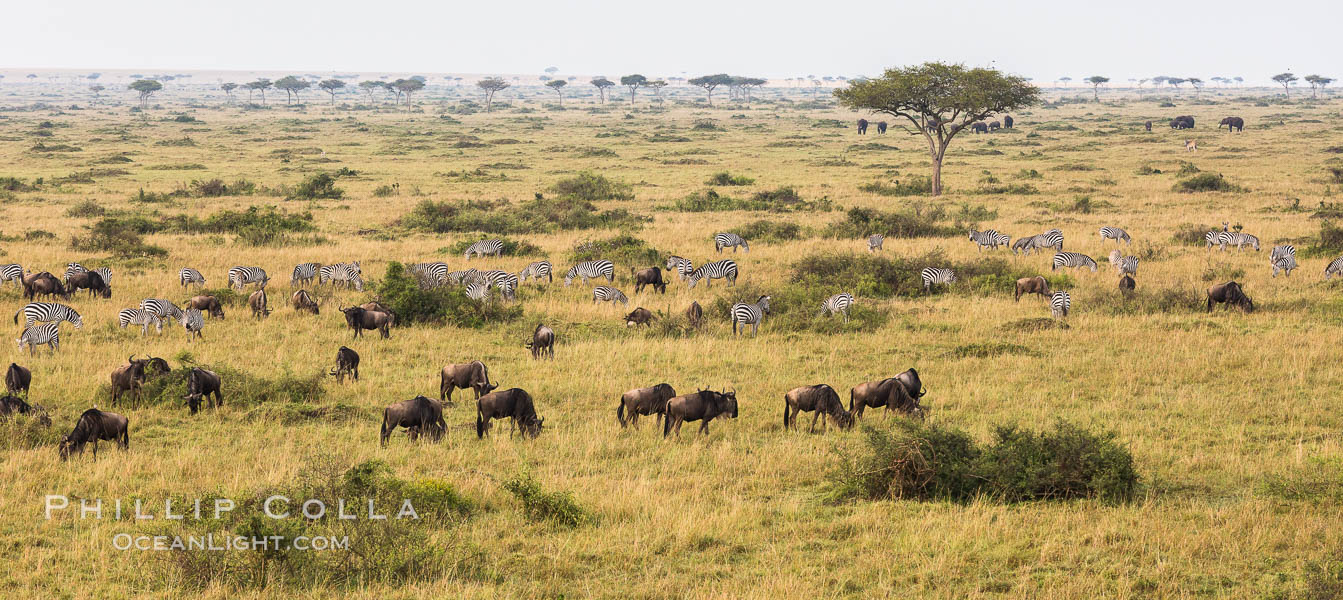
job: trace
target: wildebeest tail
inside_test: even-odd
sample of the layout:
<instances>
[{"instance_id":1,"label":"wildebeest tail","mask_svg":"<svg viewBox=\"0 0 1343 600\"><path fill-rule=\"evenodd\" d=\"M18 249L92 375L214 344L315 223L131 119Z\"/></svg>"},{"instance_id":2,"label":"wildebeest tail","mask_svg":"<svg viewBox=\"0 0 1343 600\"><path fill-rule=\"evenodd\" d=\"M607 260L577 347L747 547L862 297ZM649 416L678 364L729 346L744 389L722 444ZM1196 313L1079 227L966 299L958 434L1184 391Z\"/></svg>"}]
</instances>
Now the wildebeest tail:
<instances>
[{"instance_id":1,"label":"wildebeest tail","mask_svg":"<svg viewBox=\"0 0 1343 600\"><path fill-rule=\"evenodd\" d=\"M783 415L784 427L787 431L789 423L789 407L786 395L785 397Z\"/></svg>"},{"instance_id":2,"label":"wildebeest tail","mask_svg":"<svg viewBox=\"0 0 1343 600\"><path fill-rule=\"evenodd\" d=\"M388 428L389 414L389 410L385 409L384 412L384 419L380 428L380 445L385 447L387 438L389 434Z\"/></svg>"},{"instance_id":3,"label":"wildebeest tail","mask_svg":"<svg viewBox=\"0 0 1343 600\"><path fill-rule=\"evenodd\" d=\"M664 438L669 436L671 427L670 421L671 419L670 410L670 406L668 406L663 418L663 422Z\"/></svg>"},{"instance_id":4,"label":"wildebeest tail","mask_svg":"<svg viewBox=\"0 0 1343 600\"><path fill-rule=\"evenodd\" d=\"M623 427L625 426L624 407L624 402L622 397L618 405L616 412L619 421Z\"/></svg>"},{"instance_id":5,"label":"wildebeest tail","mask_svg":"<svg viewBox=\"0 0 1343 600\"><path fill-rule=\"evenodd\" d=\"M129 449L129 425L123 429L119 442L123 449Z\"/></svg>"},{"instance_id":6,"label":"wildebeest tail","mask_svg":"<svg viewBox=\"0 0 1343 600\"><path fill-rule=\"evenodd\" d=\"M478 407L477 415L476 428L478 439L482 439L484 432L484 424L480 410Z\"/></svg>"},{"instance_id":7,"label":"wildebeest tail","mask_svg":"<svg viewBox=\"0 0 1343 600\"><path fill-rule=\"evenodd\" d=\"M850 391L850 397L849 410L851 413L854 409L854 392L852 388Z\"/></svg>"}]
</instances>

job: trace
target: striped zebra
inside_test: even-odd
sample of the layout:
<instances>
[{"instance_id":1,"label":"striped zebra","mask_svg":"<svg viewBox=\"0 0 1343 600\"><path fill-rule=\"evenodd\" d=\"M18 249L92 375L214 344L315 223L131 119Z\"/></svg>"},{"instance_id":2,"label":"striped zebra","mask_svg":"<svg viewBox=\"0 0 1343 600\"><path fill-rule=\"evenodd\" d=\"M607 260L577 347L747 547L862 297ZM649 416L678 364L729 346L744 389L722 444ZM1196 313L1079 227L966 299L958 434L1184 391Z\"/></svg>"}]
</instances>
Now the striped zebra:
<instances>
[{"instance_id":1,"label":"striped zebra","mask_svg":"<svg viewBox=\"0 0 1343 600\"><path fill-rule=\"evenodd\" d=\"M992 229L981 232L969 228L969 234L968 239L977 244L977 249L981 252L986 247L993 249L997 249L998 236L998 232Z\"/></svg>"},{"instance_id":2,"label":"striped zebra","mask_svg":"<svg viewBox=\"0 0 1343 600\"><path fill-rule=\"evenodd\" d=\"M58 323L54 322L36 326L28 326L17 340L19 352L27 347L32 355L37 345L49 345L53 354L59 349L59 332Z\"/></svg>"},{"instance_id":3,"label":"striped zebra","mask_svg":"<svg viewBox=\"0 0 1343 600\"><path fill-rule=\"evenodd\" d=\"M518 274L520 281L525 282L531 279L535 279L540 284L542 277L548 282L553 282L552 265L549 261L537 261L531 263Z\"/></svg>"},{"instance_id":4,"label":"striped zebra","mask_svg":"<svg viewBox=\"0 0 1343 600\"><path fill-rule=\"evenodd\" d=\"M4 265L0 265L0 283L11 281L15 282L16 286L22 287L24 273L21 265L17 264L8 264Z\"/></svg>"},{"instance_id":5,"label":"striped zebra","mask_svg":"<svg viewBox=\"0 0 1343 600\"><path fill-rule=\"evenodd\" d=\"M1118 249L1112 251L1109 257L1109 261L1118 271L1118 273L1121 277L1130 274L1136 276L1139 260L1136 256L1122 256Z\"/></svg>"},{"instance_id":6,"label":"striped zebra","mask_svg":"<svg viewBox=\"0 0 1343 600\"><path fill-rule=\"evenodd\" d=\"M291 276L291 287L295 287L301 284L311 285L314 278L316 278L318 269L322 267L321 263L311 262L299 264L295 266Z\"/></svg>"},{"instance_id":7,"label":"striped zebra","mask_svg":"<svg viewBox=\"0 0 1343 600\"><path fill-rule=\"evenodd\" d=\"M693 262L691 260L678 256L673 255L668 257L666 264L666 269L670 272L676 272L682 281L686 281L694 270Z\"/></svg>"},{"instance_id":8,"label":"striped zebra","mask_svg":"<svg viewBox=\"0 0 1343 600\"><path fill-rule=\"evenodd\" d=\"M319 281L336 285L338 281L341 287L353 287L359 291L363 291L363 284L359 270L358 263L341 263L323 266L319 270Z\"/></svg>"},{"instance_id":9,"label":"striped zebra","mask_svg":"<svg viewBox=\"0 0 1343 600\"><path fill-rule=\"evenodd\" d=\"M1051 270L1056 270L1060 267L1072 267L1074 268L1087 267L1094 273L1097 269L1097 263L1090 257L1083 254L1072 252L1059 252L1053 256Z\"/></svg>"},{"instance_id":10,"label":"striped zebra","mask_svg":"<svg viewBox=\"0 0 1343 600\"><path fill-rule=\"evenodd\" d=\"M768 313L770 296L762 295L755 304L740 302L733 305L730 313L734 337L738 336L738 326L742 327L740 332L744 334L746 325L751 325L752 337L756 336L760 324L763 320L764 315Z\"/></svg>"},{"instance_id":11,"label":"striped zebra","mask_svg":"<svg viewBox=\"0 0 1343 600\"><path fill-rule=\"evenodd\" d=\"M55 303L34 302L26 305L16 312L13 319L16 325L18 321L18 317L21 312L25 317L25 327L32 327L35 322L54 322L69 321L78 329L82 328L82 318L74 309L66 305Z\"/></svg>"},{"instance_id":12,"label":"striped zebra","mask_svg":"<svg viewBox=\"0 0 1343 600\"><path fill-rule=\"evenodd\" d=\"M994 241L995 249L999 246L1006 248L1010 246L1011 240L1011 236L1000 232L994 231Z\"/></svg>"},{"instance_id":13,"label":"striped zebra","mask_svg":"<svg viewBox=\"0 0 1343 600\"><path fill-rule=\"evenodd\" d=\"M202 274L196 269L188 267L184 267L179 272L179 278L181 285L185 288L192 283L204 287L206 281Z\"/></svg>"},{"instance_id":14,"label":"striped zebra","mask_svg":"<svg viewBox=\"0 0 1343 600\"><path fill-rule=\"evenodd\" d=\"M1237 232L1222 231L1218 235L1219 250L1225 251L1228 245L1234 245L1238 251L1246 245L1250 245L1256 251L1260 251L1260 243L1258 238L1253 235Z\"/></svg>"},{"instance_id":15,"label":"striped zebra","mask_svg":"<svg viewBox=\"0 0 1343 600\"><path fill-rule=\"evenodd\" d=\"M473 280L466 283L466 294L468 298L479 301L484 301L488 299L491 282L479 280Z\"/></svg>"},{"instance_id":16,"label":"striped zebra","mask_svg":"<svg viewBox=\"0 0 1343 600\"><path fill-rule=\"evenodd\" d=\"M1328 280L1333 275L1343 275L1343 256L1335 259L1328 264L1324 272L1325 279Z\"/></svg>"},{"instance_id":17,"label":"striped zebra","mask_svg":"<svg viewBox=\"0 0 1343 600\"><path fill-rule=\"evenodd\" d=\"M931 292L931 285L938 284L948 285L956 281L953 270L949 268L928 267L921 270L921 278L926 292Z\"/></svg>"},{"instance_id":18,"label":"striped zebra","mask_svg":"<svg viewBox=\"0 0 1343 600\"><path fill-rule=\"evenodd\" d=\"M499 239L487 239L478 241L470 245L464 252L464 258L469 261L473 255L480 257L493 256L497 257L503 254L503 242Z\"/></svg>"},{"instance_id":19,"label":"striped zebra","mask_svg":"<svg viewBox=\"0 0 1343 600\"><path fill-rule=\"evenodd\" d=\"M180 308L170 301L165 299L148 298L141 301L139 308L149 312L161 318L170 318L176 320L181 320L183 312Z\"/></svg>"},{"instance_id":20,"label":"striped zebra","mask_svg":"<svg viewBox=\"0 0 1343 600\"><path fill-rule=\"evenodd\" d=\"M96 273L103 279L104 283L110 285L111 283L112 272L110 268L106 267L99 267L91 270Z\"/></svg>"},{"instance_id":21,"label":"striped zebra","mask_svg":"<svg viewBox=\"0 0 1343 600\"><path fill-rule=\"evenodd\" d=\"M477 270L473 268L461 271L455 271L447 274L447 281L455 285L467 284L473 282L479 282L483 281L481 273Z\"/></svg>"},{"instance_id":22,"label":"striped zebra","mask_svg":"<svg viewBox=\"0 0 1343 600\"><path fill-rule=\"evenodd\" d=\"M594 304L600 302L610 302L614 305L617 301L627 306L629 302L626 295L616 288L608 286L596 286L593 291L593 299Z\"/></svg>"},{"instance_id":23,"label":"striped zebra","mask_svg":"<svg viewBox=\"0 0 1343 600\"><path fill-rule=\"evenodd\" d=\"M734 285L738 275L738 266L733 260L723 260L705 264L693 271L689 277L689 288L693 289L699 280L704 280L707 288L711 286L711 280L717 278L727 279L730 285Z\"/></svg>"},{"instance_id":24,"label":"striped zebra","mask_svg":"<svg viewBox=\"0 0 1343 600\"><path fill-rule=\"evenodd\" d=\"M848 293L840 293L832 296L823 302L821 306L821 314L841 314L846 323L849 316L849 307L853 304L855 300L853 295Z\"/></svg>"},{"instance_id":25,"label":"striped zebra","mask_svg":"<svg viewBox=\"0 0 1343 600\"><path fill-rule=\"evenodd\" d=\"M611 283L614 279L614 265L610 260L602 260L586 261L573 266L566 274L564 282L565 286L569 286L574 278L581 278L584 285L588 284L590 278L604 277Z\"/></svg>"},{"instance_id":26,"label":"striped zebra","mask_svg":"<svg viewBox=\"0 0 1343 600\"><path fill-rule=\"evenodd\" d=\"M78 263L68 263L67 268L64 273L64 281L68 284L71 277L77 273L86 272L88 269Z\"/></svg>"},{"instance_id":27,"label":"striped zebra","mask_svg":"<svg viewBox=\"0 0 1343 600\"><path fill-rule=\"evenodd\" d=\"M1131 237L1125 230L1116 227L1104 226L1099 231L1102 243L1108 239L1114 239L1117 243L1121 241L1131 245Z\"/></svg>"},{"instance_id":28,"label":"striped zebra","mask_svg":"<svg viewBox=\"0 0 1343 600\"><path fill-rule=\"evenodd\" d=\"M1064 291L1056 291L1051 295L1050 304L1053 317L1058 318L1068 316L1070 309L1070 296L1068 292Z\"/></svg>"},{"instance_id":29,"label":"striped zebra","mask_svg":"<svg viewBox=\"0 0 1343 600\"><path fill-rule=\"evenodd\" d=\"M1219 237L1222 232L1223 231L1213 230L1205 233L1206 248L1210 250L1211 248L1220 244Z\"/></svg>"},{"instance_id":30,"label":"striped zebra","mask_svg":"<svg viewBox=\"0 0 1343 600\"><path fill-rule=\"evenodd\" d=\"M728 247L732 247L735 254L739 246L745 252L749 252L749 246L746 240L734 233L723 232L715 234L714 238L716 251L720 253L724 249Z\"/></svg>"},{"instance_id":31,"label":"striped zebra","mask_svg":"<svg viewBox=\"0 0 1343 600\"><path fill-rule=\"evenodd\" d=\"M257 267L236 266L229 269L228 274L228 281L229 287L242 291L245 285L250 284L258 284L260 289L264 289L269 278L263 268Z\"/></svg>"},{"instance_id":32,"label":"striped zebra","mask_svg":"<svg viewBox=\"0 0 1343 600\"><path fill-rule=\"evenodd\" d=\"M447 283L448 265L443 262L435 262L431 263L418 263L409 266L407 270L425 285L429 287L437 287Z\"/></svg>"},{"instance_id":33,"label":"striped zebra","mask_svg":"<svg viewBox=\"0 0 1343 600\"><path fill-rule=\"evenodd\" d=\"M1271 251L1270 260L1273 270L1273 278L1281 271L1284 272L1286 276L1290 277L1290 272L1298 266L1295 255L1295 247L1291 245L1275 246Z\"/></svg>"},{"instance_id":34,"label":"striped zebra","mask_svg":"<svg viewBox=\"0 0 1343 600\"><path fill-rule=\"evenodd\" d=\"M147 334L147 330L150 325L155 326L158 333L162 334L163 320L153 313L146 310L133 308L128 308L119 312L118 316L120 327L124 329L129 325L133 324L142 326L142 335Z\"/></svg>"},{"instance_id":35,"label":"striped zebra","mask_svg":"<svg viewBox=\"0 0 1343 600\"><path fill-rule=\"evenodd\" d=\"M1020 238L1011 246L1011 250L1014 255L1020 254L1024 255L1028 255L1034 252L1042 242L1043 234L1040 235L1028 236Z\"/></svg>"},{"instance_id":36,"label":"striped zebra","mask_svg":"<svg viewBox=\"0 0 1343 600\"><path fill-rule=\"evenodd\" d=\"M508 300L514 299L514 293L518 285L518 276L508 271L498 270L480 271L481 278L491 286L499 289L503 297Z\"/></svg>"},{"instance_id":37,"label":"striped zebra","mask_svg":"<svg viewBox=\"0 0 1343 600\"><path fill-rule=\"evenodd\" d=\"M867 240L868 251L873 252L879 250L883 250L884 236L881 234L872 234Z\"/></svg>"},{"instance_id":38,"label":"striped zebra","mask_svg":"<svg viewBox=\"0 0 1343 600\"><path fill-rule=\"evenodd\" d=\"M204 323L204 318L201 311L193 308L182 312L179 320L187 333L189 341L197 337L203 338L202 331Z\"/></svg>"},{"instance_id":39,"label":"striped zebra","mask_svg":"<svg viewBox=\"0 0 1343 600\"><path fill-rule=\"evenodd\" d=\"M1064 244L1064 236L1059 229L1055 228L1047 231L1039 235L1035 247L1039 249L1049 248L1053 248L1058 252L1062 251Z\"/></svg>"}]
</instances>

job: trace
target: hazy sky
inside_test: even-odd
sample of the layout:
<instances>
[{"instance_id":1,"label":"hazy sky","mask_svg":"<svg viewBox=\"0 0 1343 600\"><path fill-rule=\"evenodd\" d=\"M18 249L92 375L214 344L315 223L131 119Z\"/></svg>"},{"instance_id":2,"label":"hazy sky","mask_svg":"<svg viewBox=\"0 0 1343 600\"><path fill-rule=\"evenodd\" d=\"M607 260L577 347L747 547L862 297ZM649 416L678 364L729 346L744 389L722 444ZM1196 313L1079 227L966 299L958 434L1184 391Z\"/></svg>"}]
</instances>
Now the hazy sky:
<instances>
[{"instance_id":1,"label":"hazy sky","mask_svg":"<svg viewBox=\"0 0 1343 600\"><path fill-rule=\"evenodd\" d=\"M466 1L234 0L207 2L197 0L10 0L3 11L7 24L0 38L0 68L13 69L274 70L321 73L334 72L539 74L547 65L560 67L560 74L677 76L718 72L763 77L876 75L884 67L936 59L997 67L1045 82L1064 76L1107 75L1117 82L1160 74L1185 77L1240 76L1259 84L1278 71L1343 77L1343 49L1338 40L1343 4L1337 0L1251 2L1239 0L1013 1L787 1L680 0L655 2L570 0Z\"/></svg>"}]
</instances>

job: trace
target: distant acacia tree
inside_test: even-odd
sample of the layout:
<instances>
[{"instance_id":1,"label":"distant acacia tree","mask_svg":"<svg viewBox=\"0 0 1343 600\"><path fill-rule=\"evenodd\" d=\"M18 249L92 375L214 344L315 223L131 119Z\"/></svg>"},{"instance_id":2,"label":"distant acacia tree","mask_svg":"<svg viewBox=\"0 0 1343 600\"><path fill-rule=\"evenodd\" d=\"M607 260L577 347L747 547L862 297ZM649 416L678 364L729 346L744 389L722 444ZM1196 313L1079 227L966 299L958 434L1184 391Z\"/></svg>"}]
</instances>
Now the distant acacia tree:
<instances>
[{"instance_id":1,"label":"distant acacia tree","mask_svg":"<svg viewBox=\"0 0 1343 600\"><path fill-rule=\"evenodd\" d=\"M865 110L907 120L909 124L906 129L923 135L927 141L933 168L931 191L935 197L942 194L941 170L946 151L954 137L973 123L993 115L1032 105L1039 101L1040 89L1018 76L1005 75L994 69L967 68L963 65L930 62L909 67L888 69L881 77L864 81L853 81L834 92L841 105L856 110Z\"/></svg>"},{"instance_id":2,"label":"distant acacia tree","mask_svg":"<svg viewBox=\"0 0 1343 600\"><path fill-rule=\"evenodd\" d=\"M339 79L328 79L321 81L318 85L319 88L327 92L330 96L332 105L334 105L334 97L337 92L345 87L346 83Z\"/></svg>"},{"instance_id":3,"label":"distant acacia tree","mask_svg":"<svg viewBox=\"0 0 1343 600\"><path fill-rule=\"evenodd\" d=\"M551 66L544 69L544 72L552 76L559 71L559 67Z\"/></svg>"},{"instance_id":4,"label":"distant acacia tree","mask_svg":"<svg viewBox=\"0 0 1343 600\"><path fill-rule=\"evenodd\" d=\"M1067 88L1068 83L1072 81L1072 78L1067 76L1063 76L1058 79L1058 81L1062 82L1065 88L1066 86Z\"/></svg>"},{"instance_id":5,"label":"distant acacia tree","mask_svg":"<svg viewBox=\"0 0 1343 600\"><path fill-rule=\"evenodd\" d=\"M491 112L493 98L496 93L511 86L510 83L499 77L489 77L477 81L477 86L486 92L487 112Z\"/></svg>"},{"instance_id":6,"label":"distant acacia tree","mask_svg":"<svg viewBox=\"0 0 1343 600\"><path fill-rule=\"evenodd\" d=\"M1185 80L1195 89L1197 98L1204 84L1203 79L1195 77L1190 77Z\"/></svg>"},{"instance_id":7,"label":"distant acacia tree","mask_svg":"<svg viewBox=\"0 0 1343 600\"><path fill-rule=\"evenodd\" d=\"M100 92L105 91L105 86L98 84L94 84L89 86L90 91L92 91L95 97L95 99L99 98Z\"/></svg>"},{"instance_id":8,"label":"distant acacia tree","mask_svg":"<svg viewBox=\"0 0 1343 600\"><path fill-rule=\"evenodd\" d=\"M298 97L299 92L311 86L311 83L295 76L289 75L274 82L275 87L285 91L287 96L287 104L292 104L293 99Z\"/></svg>"},{"instance_id":9,"label":"distant acacia tree","mask_svg":"<svg viewBox=\"0 0 1343 600\"><path fill-rule=\"evenodd\" d=\"M661 94L661 90L669 84L665 81L661 80L651 80L644 85L652 90L659 102L662 101Z\"/></svg>"},{"instance_id":10,"label":"distant acacia tree","mask_svg":"<svg viewBox=\"0 0 1343 600\"><path fill-rule=\"evenodd\" d=\"M384 90L386 85L384 82L373 80L366 80L359 83L358 86L369 95L369 101L371 105L377 102L373 94L379 90Z\"/></svg>"},{"instance_id":11,"label":"distant acacia tree","mask_svg":"<svg viewBox=\"0 0 1343 600\"><path fill-rule=\"evenodd\" d=\"M220 88L225 94L231 104L233 100L232 93L238 86L238 84L230 82L225 82L220 85Z\"/></svg>"},{"instance_id":12,"label":"distant acacia tree","mask_svg":"<svg viewBox=\"0 0 1343 600\"><path fill-rule=\"evenodd\" d=\"M1290 86L1299 79L1292 73L1288 72L1283 72L1272 77L1272 80L1283 86L1285 91L1285 96L1290 97Z\"/></svg>"},{"instance_id":13,"label":"distant acacia tree","mask_svg":"<svg viewBox=\"0 0 1343 600\"><path fill-rule=\"evenodd\" d=\"M1304 77L1305 81L1310 84L1312 91L1312 98L1316 98L1318 90L1321 90L1334 81L1335 79L1315 74Z\"/></svg>"},{"instance_id":14,"label":"distant acacia tree","mask_svg":"<svg viewBox=\"0 0 1343 600\"><path fill-rule=\"evenodd\" d=\"M395 90L399 96L404 93L407 107L411 104L411 100L412 94L424 88L425 84L423 77L417 76L405 79L397 79L390 84L391 88Z\"/></svg>"},{"instance_id":15,"label":"distant acacia tree","mask_svg":"<svg viewBox=\"0 0 1343 600\"><path fill-rule=\"evenodd\" d=\"M751 100L751 89L765 85L768 81L766 79L746 77L739 77L734 79L746 102L749 104Z\"/></svg>"},{"instance_id":16,"label":"distant acacia tree","mask_svg":"<svg viewBox=\"0 0 1343 600\"><path fill-rule=\"evenodd\" d=\"M631 106L635 101L635 94L637 89L647 83L648 79L644 76L640 74L633 74L620 77L620 83L629 89Z\"/></svg>"},{"instance_id":17,"label":"distant acacia tree","mask_svg":"<svg viewBox=\"0 0 1343 600\"><path fill-rule=\"evenodd\" d=\"M1108 77L1094 75L1085 80L1089 83L1093 85L1093 97L1096 102L1099 102L1098 91L1099 87L1110 81Z\"/></svg>"},{"instance_id":18,"label":"distant acacia tree","mask_svg":"<svg viewBox=\"0 0 1343 600\"><path fill-rule=\"evenodd\" d=\"M251 100L251 96L252 92L258 92L260 93L263 105L265 104L265 91L274 85L269 79L261 78L246 84L243 86L249 90L249 103Z\"/></svg>"},{"instance_id":19,"label":"distant acacia tree","mask_svg":"<svg viewBox=\"0 0 1343 600\"><path fill-rule=\"evenodd\" d=\"M700 87L706 91L707 104L712 105L712 94L714 89L722 85L729 84L732 80L731 76L724 74L715 74L713 75L707 75L689 79L688 83L696 87Z\"/></svg>"},{"instance_id":20,"label":"distant acacia tree","mask_svg":"<svg viewBox=\"0 0 1343 600\"><path fill-rule=\"evenodd\" d=\"M598 88L600 100L604 105L606 98L606 92L609 88L616 85L605 77L596 77L590 81L590 84Z\"/></svg>"},{"instance_id":21,"label":"distant acacia tree","mask_svg":"<svg viewBox=\"0 0 1343 600\"><path fill-rule=\"evenodd\" d=\"M1171 85L1177 89L1179 89L1179 86L1187 81L1186 79L1177 77L1167 77L1166 82Z\"/></svg>"},{"instance_id":22,"label":"distant acacia tree","mask_svg":"<svg viewBox=\"0 0 1343 600\"><path fill-rule=\"evenodd\" d=\"M157 81L148 79L141 79L135 81L128 86L130 89L138 93L141 108L144 109L150 96L156 92L160 91L163 87L161 83Z\"/></svg>"},{"instance_id":23,"label":"distant acacia tree","mask_svg":"<svg viewBox=\"0 0 1343 600\"><path fill-rule=\"evenodd\" d=\"M562 107L563 99L562 90L568 83L562 79L554 79L543 84L556 92L559 99L559 103Z\"/></svg>"}]
</instances>

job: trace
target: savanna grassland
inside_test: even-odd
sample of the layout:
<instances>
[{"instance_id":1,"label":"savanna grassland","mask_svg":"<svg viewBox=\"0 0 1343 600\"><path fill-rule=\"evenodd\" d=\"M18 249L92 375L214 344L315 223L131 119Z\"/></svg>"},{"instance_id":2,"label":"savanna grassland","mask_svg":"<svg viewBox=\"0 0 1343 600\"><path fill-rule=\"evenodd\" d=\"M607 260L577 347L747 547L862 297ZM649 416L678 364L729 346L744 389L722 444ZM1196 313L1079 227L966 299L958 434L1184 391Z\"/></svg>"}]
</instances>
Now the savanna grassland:
<instances>
[{"instance_id":1,"label":"savanna grassland","mask_svg":"<svg viewBox=\"0 0 1343 600\"><path fill-rule=\"evenodd\" d=\"M6 351L34 374L30 400L50 413L50 431L21 418L9 424L0 458L0 597L405 597L813 598L822 597L1328 597L1339 590L1343 482L1340 403L1343 289L1321 275L1340 239L1320 236L1343 187L1341 104L1230 92L1059 102L1020 111L1013 131L960 136L946 159L945 196L899 195L929 173L926 142L895 127L886 135L854 133L857 115L802 95L703 107L686 95L665 105L569 99L561 112L540 92L479 113L428 92L411 108L313 100L297 107L227 105L218 93L164 91L141 113L130 103L57 90L42 96L6 85L0 135L2 261L60 274L68 262L113 268L112 299L74 297L85 327L63 325L60 353ZM929 423L956 426L983 440L1004 423L1040 430L1060 419L1113 436L1131 451L1142 482L1127 502L827 501L826 489L841 455L862 450L862 430L810 434L781 427L782 394L796 386L826 382L840 391L913 367L923 375ZM445 518L405 527L364 547L389 560L361 557L353 576L272 561L116 550L115 533L199 531L211 525L42 517L44 494L110 499L253 498L349 480L348 468L385 462L383 475L455 506ZM353 341L337 307L373 298L389 264L440 261L466 269L458 244L488 234L525 244L523 253L469 264L513 271L544 257L556 265L555 283L522 285L515 315L501 308L480 328L416 323ZM497 383L530 391L546 427L535 441L508 436L505 422L478 442L469 391L458 391L442 443L377 442L382 407L419 394L436 397L441 366L482 359ZM173 323L160 336L117 327L116 312L149 297L185 300L176 271L195 266L218 291L235 264L266 268L273 314L258 322L236 301L193 342ZM224 383L224 408L192 416L178 402L110 408L107 376L133 353L232 371L290 391L268 400ZM613 415L621 392L666 381L680 392L736 387L740 415L666 441L649 418L623 431ZM677 254L701 263L715 259L712 235L741 230L751 242L736 287L671 284L666 294L634 293L629 271ZM579 245L625 234L642 241L615 270L631 306L593 305L589 286L560 282ZM979 253L964 232L971 225L1021 237L1060 227L1068 249L1096 257L1100 270L1050 273L1048 254ZM55 444L84 409L97 405L129 416L131 449L59 461ZM319 317L286 306L295 263L361 260L367 291L319 289ZM1105 224L1127 229L1140 262L1135 298L1122 300L1097 230ZM857 272L866 260L953 266L965 274L947 290L923 296L915 267L890 280ZM1050 310L1038 296L1012 299L1012 280L1040 273L1073 296L1066 328L1042 325ZM770 293L775 305L756 338L733 339L724 307ZM274 206L291 226L172 226L177 215L199 218ZM875 259L866 252L869 211L927 226L915 237L891 235ZM1241 282L1257 310L1204 312L1203 289L1229 279ZM1263 251L1208 251L1201 234L1225 221L1261 238ZM565 197L563 184L588 174L605 178L582 202L529 221L528 211ZM362 354L361 381L341 386L326 375L341 344ZM557 359L534 362L522 345L538 322L558 332ZM817 316L821 299L846 290L859 296L851 321ZM1302 266L1289 277L1270 277L1269 248L1294 243ZM1179 182L1209 174L1232 186L1229 191L1175 191ZM639 305L662 315L653 328L627 328L622 316ZM679 316L694 299L705 307L706 325L695 332ZM1197 117L1193 132L1173 132L1164 123L1179 113ZM21 289L0 287L3 311L22 308ZM1226 114L1247 119L1243 134L1213 129ZM863 424L884 429L899 416L870 410ZM743 185L707 185L721 171L751 180ZM133 236L102 221L143 221Z\"/></svg>"}]
</instances>

